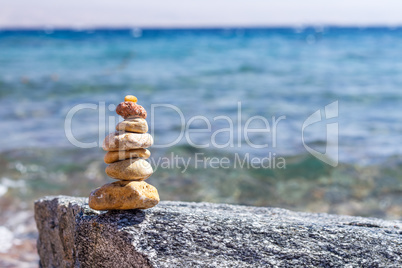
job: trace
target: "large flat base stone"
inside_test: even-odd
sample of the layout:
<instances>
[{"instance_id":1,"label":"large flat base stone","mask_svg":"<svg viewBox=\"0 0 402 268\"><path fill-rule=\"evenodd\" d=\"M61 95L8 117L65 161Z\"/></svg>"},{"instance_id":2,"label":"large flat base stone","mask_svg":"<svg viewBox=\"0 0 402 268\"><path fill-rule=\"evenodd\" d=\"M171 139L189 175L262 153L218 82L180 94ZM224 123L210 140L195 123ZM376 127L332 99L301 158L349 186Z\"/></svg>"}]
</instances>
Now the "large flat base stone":
<instances>
[{"instance_id":1,"label":"large flat base stone","mask_svg":"<svg viewBox=\"0 0 402 268\"><path fill-rule=\"evenodd\" d=\"M101 213L88 208L88 199L64 196L43 197L35 203L35 217L39 232L38 247L41 267L239 267L293 267L297 266L310 267L375 267L379 266L402 267L402 223L398 221L386 221L378 219L334 215L293 212L284 209L240 206L221 204L174 202L162 202L154 208L146 210L114 211Z\"/></svg>"}]
</instances>

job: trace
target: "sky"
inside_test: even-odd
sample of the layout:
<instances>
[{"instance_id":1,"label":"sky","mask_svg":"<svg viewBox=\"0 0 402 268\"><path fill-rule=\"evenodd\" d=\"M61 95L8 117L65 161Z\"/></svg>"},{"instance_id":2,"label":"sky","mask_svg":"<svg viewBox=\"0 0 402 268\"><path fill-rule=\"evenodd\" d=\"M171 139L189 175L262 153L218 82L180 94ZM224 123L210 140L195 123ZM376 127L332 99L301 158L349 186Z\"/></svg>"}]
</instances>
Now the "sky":
<instances>
[{"instance_id":1,"label":"sky","mask_svg":"<svg viewBox=\"0 0 402 268\"><path fill-rule=\"evenodd\" d=\"M363 0L334 1L312 0L177 0L39 0L0 0L0 28L41 28L45 27L56 28L140 27L218 27L243 26L247 27L258 26L288 26L311 25L337 25L360 26L380 25L389 26L402 25L402 0L383 0L379 1Z\"/></svg>"}]
</instances>

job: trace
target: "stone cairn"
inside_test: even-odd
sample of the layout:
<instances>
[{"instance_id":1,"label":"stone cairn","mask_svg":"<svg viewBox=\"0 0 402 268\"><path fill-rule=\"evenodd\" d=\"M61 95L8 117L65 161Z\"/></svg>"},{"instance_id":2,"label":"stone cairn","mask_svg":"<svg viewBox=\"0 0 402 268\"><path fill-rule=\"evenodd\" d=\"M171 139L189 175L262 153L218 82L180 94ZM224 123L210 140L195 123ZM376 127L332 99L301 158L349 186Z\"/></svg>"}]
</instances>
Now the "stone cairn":
<instances>
[{"instance_id":1,"label":"stone cairn","mask_svg":"<svg viewBox=\"0 0 402 268\"><path fill-rule=\"evenodd\" d=\"M153 174L153 170L151 166L145 159L150 158L150 153L146 148L150 147L153 143L153 139L151 135L147 133L148 127L146 120L147 113L143 107L137 104L137 98L130 95L125 97L125 101L120 103L116 108L116 112L125 119L116 126L117 132L112 133L105 138L103 145L103 149L107 152L104 158L105 163L109 164L104 172L109 176L119 181L103 185L103 186L92 191L89 198L89 205L92 209L99 210L114 210L145 209L150 208L158 204L159 200L159 196L156 188L144 181Z\"/></svg>"}]
</instances>

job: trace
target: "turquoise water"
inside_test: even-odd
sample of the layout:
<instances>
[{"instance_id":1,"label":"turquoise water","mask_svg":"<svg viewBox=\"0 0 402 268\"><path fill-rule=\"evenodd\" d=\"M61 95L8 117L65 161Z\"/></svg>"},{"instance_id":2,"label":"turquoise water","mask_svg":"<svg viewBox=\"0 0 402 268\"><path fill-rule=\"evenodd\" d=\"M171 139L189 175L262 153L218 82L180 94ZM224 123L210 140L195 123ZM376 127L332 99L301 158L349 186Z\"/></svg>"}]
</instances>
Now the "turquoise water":
<instances>
[{"instance_id":1,"label":"turquoise water","mask_svg":"<svg viewBox=\"0 0 402 268\"><path fill-rule=\"evenodd\" d=\"M303 121L313 112L334 101L339 100L340 161L364 164L382 161L388 157L401 155L400 136L402 125L397 123L402 119L402 94L400 88L402 84L402 52L400 46L402 35L402 29L374 28L370 29L320 28L303 29L165 30L53 31L0 31L0 109L2 136L0 147L2 151L31 147L71 146L64 134L64 120L68 111L76 104L106 102L106 106L119 103L124 95L129 93L137 95L144 106L149 110L150 104L163 103L173 104L182 110L185 116L203 115L209 118L222 115L236 119L237 102L241 101L245 119L258 114L268 118L285 115L287 119L281 122L277 153L288 155L297 155L305 152L300 139L300 132ZM156 139L169 140L165 137L175 137L181 123L176 114L159 112L155 117ZM77 138L91 140L97 133L98 122L95 113L88 110L78 114L74 124ZM306 131L307 142L319 146L325 138L321 131ZM262 156L266 151L242 149ZM196 140L207 140L211 135L199 135ZM108 111L107 116L114 114Z\"/></svg>"},{"instance_id":2,"label":"turquoise water","mask_svg":"<svg viewBox=\"0 0 402 268\"><path fill-rule=\"evenodd\" d=\"M287 116L278 126L277 145L274 149L272 133L266 134L257 133L250 135L256 144L268 143L270 148L256 149L248 145L243 136L234 133L234 147L197 149L190 146L185 137L173 147L152 150L153 159L174 153L187 158L193 157L195 152L232 158L235 153L264 157L270 152L287 159L287 170L257 169L216 169L198 170L191 166L184 174L181 169L157 170L149 181L158 188L162 198L189 201L204 201L287 207L302 210L395 218L402 217L401 138L402 126L402 28L331 28L312 28L177 30L143 30L137 29L115 30L0 31L0 127L1 205L4 213L23 208L30 209L32 200L47 194L67 194L87 196L90 190L110 180L104 175L103 152L100 148L83 149L74 147L66 137L64 126L66 115L76 105L84 103L104 105L106 125L100 128L101 138L114 128L107 125L114 113L108 109L109 105L119 103L126 94L135 94L142 105L151 113L151 104L172 104L182 111L187 123L192 116L202 115L211 120L212 132L229 126L224 121L212 121L217 116L226 116L232 119L235 125L244 125L251 116L263 116L271 122L271 117ZM334 168L316 159L307 152L301 140L302 124L311 114L335 101L339 102L339 116L331 121L339 124L339 166ZM154 114L154 124L149 120L150 128L155 133L155 143L161 144L174 140L182 125L176 112L159 109ZM73 120L72 131L77 139L84 142L99 141L99 110L86 109L77 113ZM324 121L306 130L305 137L308 145L320 152L325 152L326 126ZM200 133L191 138L200 145L210 140L212 133ZM216 136L218 144L225 144L231 138L225 133ZM241 102L242 120L237 121L238 102ZM203 124L195 122L194 128L205 128Z\"/></svg>"}]
</instances>

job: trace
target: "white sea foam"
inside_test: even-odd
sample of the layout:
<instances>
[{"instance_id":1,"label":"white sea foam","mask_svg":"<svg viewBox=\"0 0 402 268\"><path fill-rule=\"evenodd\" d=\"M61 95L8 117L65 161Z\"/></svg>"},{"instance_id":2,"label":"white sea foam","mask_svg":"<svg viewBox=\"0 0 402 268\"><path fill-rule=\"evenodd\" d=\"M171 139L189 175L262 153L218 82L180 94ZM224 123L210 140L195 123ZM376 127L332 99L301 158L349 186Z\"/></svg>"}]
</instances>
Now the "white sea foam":
<instances>
[{"instance_id":1,"label":"white sea foam","mask_svg":"<svg viewBox=\"0 0 402 268\"><path fill-rule=\"evenodd\" d=\"M0 197L7 193L8 189L8 187L4 185L0 184Z\"/></svg>"},{"instance_id":2,"label":"white sea foam","mask_svg":"<svg viewBox=\"0 0 402 268\"><path fill-rule=\"evenodd\" d=\"M12 246L13 244L13 238L14 238L13 234L10 230L3 226L0 226L0 252L3 253L7 252Z\"/></svg>"},{"instance_id":3,"label":"white sea foam","mask_svg":"<svg viewBox=\"0 0 402 268\"><path fill-rule=\"evenodd\" d=\"M21 180L13 180L6 177L3 177L0 184L0 187L12 188L24 188L26 185L25 181ZM0 192L1 193L1 189ZM1 194L0 195L1 197Z\"/></svg>"}]
</instances>

